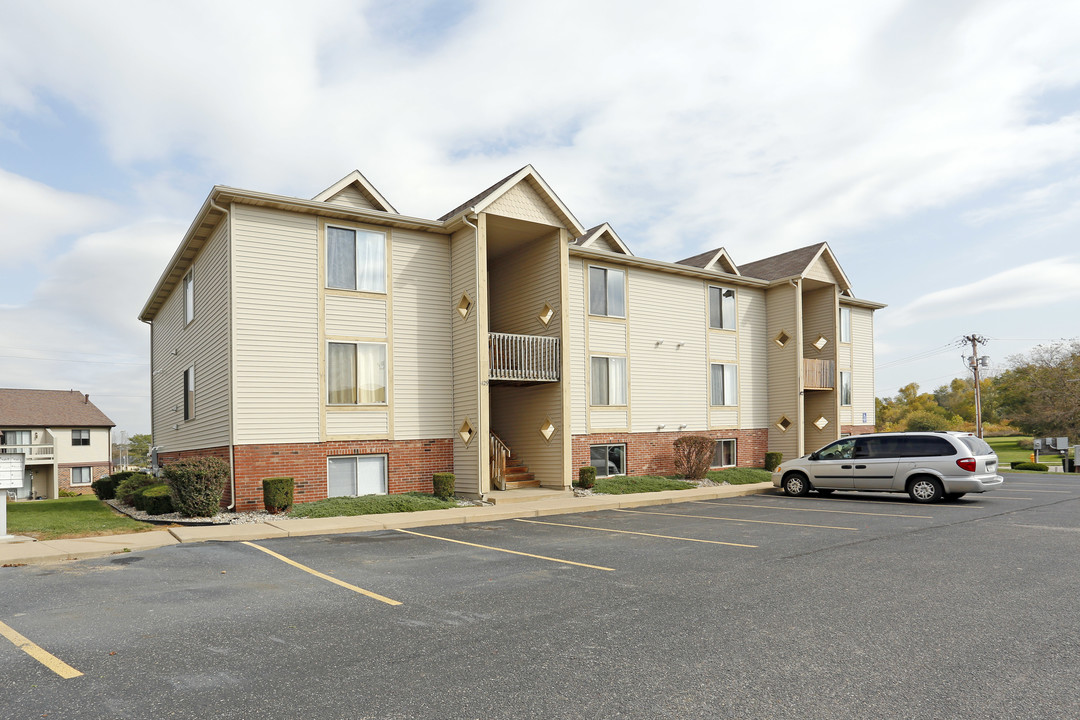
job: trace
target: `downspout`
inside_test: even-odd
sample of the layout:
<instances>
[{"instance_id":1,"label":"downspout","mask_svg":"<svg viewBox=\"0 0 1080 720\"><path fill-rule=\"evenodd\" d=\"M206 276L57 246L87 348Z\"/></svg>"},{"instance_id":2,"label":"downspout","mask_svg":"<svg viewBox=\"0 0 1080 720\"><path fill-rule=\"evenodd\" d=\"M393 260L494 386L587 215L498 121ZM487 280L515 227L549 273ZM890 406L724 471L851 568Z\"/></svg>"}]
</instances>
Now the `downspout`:
<instances>
[{"instance_id":1,"label":"downspout","mask_svg":"<svg viewBox=\"0 0 1080 720\"><path fill-rule=\"evenodd\" d=\"M234 381L232 374L231 351L231 329L230 331L230 360L229 364L230 378L229 407L229 418L228 422L229 436L230 501L226 509L230 511L234 510L236 506L236 490L234 444L234 428L232 394L231 386ZM232 299L234 292L231 276L233 264L230 254L229 263L230 270L229 287L229 317L230 329L234 321L234 316L232 310ZM223 214L224 219L231 219L230 211L216 204L211 196L208 200L209 207ZM229 230L228 241L231 248L232 238L231 227Z\"/></svg>"},{"instance_id":2,"label":"downspout","mask_svg":"<svg viewBox=\"0 0 1080 720\"><path fill-rule=\"evenodd\" d=\"M478 306L477 317L477 375L478 409L477 426L481 425L480 421L482 414L482 409L480 405L481 388L483 387L480 358L483 351L482 336L482 331L479 325L479 307L480 299L479 295L480 279L479 227L468 219L471 214L475 217L474 207L468 207L462 216L462 222L474 229L474 235L476 242L475 262L476 296L476 302ZM478 488L481 500L487 502L487 497L482 487L483 468L478 466L478 480L481 484ZM487 438L483 438L482 442L486 444L491 441Z\"/></svg>"}]
</instances>

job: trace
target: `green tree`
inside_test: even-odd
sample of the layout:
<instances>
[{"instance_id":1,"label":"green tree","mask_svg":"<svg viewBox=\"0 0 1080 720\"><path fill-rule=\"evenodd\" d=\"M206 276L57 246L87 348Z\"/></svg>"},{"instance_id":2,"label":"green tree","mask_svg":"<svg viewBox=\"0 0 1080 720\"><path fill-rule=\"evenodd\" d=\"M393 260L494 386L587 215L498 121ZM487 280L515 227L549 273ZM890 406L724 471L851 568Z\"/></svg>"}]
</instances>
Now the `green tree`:
<instances>
[{"instance_id":1,"label":"green tree","mask_svg":"<svg viewBox=\"0 0 1080 720\"><path fill-rule=\"evenodd\" d=\"M1025 355L1010 356L1010 368L995 379L996 403L1003 417L1025 432L1037 436L1067 436L1072 440L1080 439L1080 337L1075 339L1037 346Z\"/></svg>"},{"instance_id":2,"label":"green tree","mask_svg":"<svg viewBox=\"0 0 1080 720\"><path fill-rule=\"evenodd\" d=\"M131 464L142 466L149 466L149 457L152 438L150 434L134 434L129 437L128 442L128 453Z\"/></svg>"}]
</instances>

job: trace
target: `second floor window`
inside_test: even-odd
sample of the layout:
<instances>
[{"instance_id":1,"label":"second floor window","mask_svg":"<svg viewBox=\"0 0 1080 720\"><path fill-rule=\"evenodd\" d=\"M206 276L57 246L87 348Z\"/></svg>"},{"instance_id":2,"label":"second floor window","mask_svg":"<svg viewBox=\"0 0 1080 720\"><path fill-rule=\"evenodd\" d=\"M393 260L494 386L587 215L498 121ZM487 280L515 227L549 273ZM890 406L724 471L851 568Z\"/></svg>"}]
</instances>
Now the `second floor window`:
<instances>
[{"instance_id":1,"label":"second floor window","mask_svg":"<svg viewBox=\"0 0 1080 720\"><path fill-rule=\"evenodd\" d=\"M327 226L326 230L327 252L327 264L326 277L327 287L331 288L386 293L386 233L341 227Z\"/></svg>"},{"instance_id":2,"label":"second floor window","mask_svg":"<svg viewBox=\"0 0 1080 720\"><path fill-rule=\"evenodd\" d=\"M190 366L183 374L183 404L184 420L191 420L194 418L195 404L195 374L194 367Z\"/></svg>"},{"instance_id":3,"label":"second floor window","mask_svg":"<svg viewBox=\"0 0 1080 720\"><path fill-rule=\"evenodd\" d=\"M840 387L840 404L843 406L850 406L852 403L851 380L851 371L839 371Z\"/></svg>"},{"instance_id":4,"label":"second floor window","mask_svg":"<svg viewBox=\"0 0 1080 720\"><path fill-rule=\"evenodd\" d=\"M735 316L736 312L735 293L733 289L709 286L709 327L716 329L736 329Z\"/></svg>"},{"instance_id":5,"label":"second floor window","mask_svg":"<svg viewBox=\"0 0 1080 720\"><path fill-rule=\"evenodd\" d=\"M713 363L711 367L711 394L710 405L715 406L733 406L738 404L738 367L734 364L719 364Z\"/></svg>"},{"instance_id":6,"label":"second floor window","mask_svg":"<svg viewBox=\"0 0 1080 720\"><path fill-rule=\"evenodd\" d=\"M183 279L184 313L185 325L190 323L194 318L194 303L193 280L193 270L189 270Z\"/></svg>"},{"instance_id":7,"label":"second floor window","mask_svg":"<svg viewBox=\"0 0 1080 720\"><path fill-rule=\"evenodd\" d=\"M387 404L387 374L386 345L381 343L356 343L330 342L328 346L327 367L327 400L330 405Z\"/></svg>"},{"instance_id":8,"label":"second floor window","mask_svg":"<svg viewBox=\"0 0 1080 720\"><path fill-rule=\"evenodd\" d=\"M595 315L624 318L626 314L624 271L597 267L589 267L589 313Z\"/></svg>"},{"instance_id":9,"label":"second floor window","mask_svg":"<svg viewBox=\"0 0 1080 720\"><path fill-rule=\"evenodd\" d=\"M627 392L626 359L619 357L591 357L591 392L590 401L592 405L602 406L607 405L623 406L627 404Z\"/></svg>"},{"instance_id":10,"label":"second floor window","mask_svg":"<svg viewBox=\"0 0 1080 720\"><path fill-rule=\"evenodd\" d=\"M90 446L90 431L87 429L77 429L72 431L72 446Z\"/></svg>"},{"instance_id":11,"label":"second floor window","mask_svg":"<svg viewBox=\"0 0 1080 720\"><path fill-rule=\"evenodd\" d=\"M850 308L840 308L839 313L839 332L840 342L847 343L851 343L851 312Z\"/></svg>"}]
</instances>

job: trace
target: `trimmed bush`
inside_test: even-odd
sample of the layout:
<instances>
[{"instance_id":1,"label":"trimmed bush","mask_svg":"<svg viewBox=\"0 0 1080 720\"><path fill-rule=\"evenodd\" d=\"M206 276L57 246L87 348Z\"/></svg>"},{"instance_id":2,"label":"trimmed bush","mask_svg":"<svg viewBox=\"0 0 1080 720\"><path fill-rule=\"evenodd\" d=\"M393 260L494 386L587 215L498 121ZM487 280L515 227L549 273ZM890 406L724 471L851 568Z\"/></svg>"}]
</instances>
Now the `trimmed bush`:
<instances>
[{"instance_id":1,"label":"trimmed bush","mask_svg":"<svg viewBox=\"0 0 1080 720\"><path fill-rule=\"evenodd\" d=\"M1048 466L1042 463L1026 462L1014 462L1012 465L1012 469L1044 472L1048 471Z\"/></svg>"},{"instance_id":2,"label":"trimmed bush","mask_svg":"<svg viewBox=\"0 0 1080 720\"><path fill-rule=\"evenodd\" d=\"M215 457L202 457L182 460L163 466L163 473L170 490L173 505L176 511L187 517L211 517L219 512L225 486L229 476L229 465L224 461Z\"/></svg>"},{"instance_id":3,"label":"trimmed bush","mask_svg":"<svg viewBox=\"0 0 1080 720\"><path fill-rule=\"evenodd\" d=\"M596 476L596 468L593 466L586 466L579 469L579 475L576 485L585 489L590 489L595 486Z\"/></svg>"},{"instance_id":4,"label":"trimmed bush","mask_svg":"<svg viewBox=\"0 0 1080 720\"><path fill-rule=\"evenodd\" d=\"M101 478L92 482L91 487L98 499L103 501L106 500L114 499L116 495L116 488L119 483L115 475Z\"/></svg>"},{"instance_id":5,"label":"trimmed bush","mask_svg":"<svg viewBox=\"0 0 1080 720\"><path fill-rule=\"evenodd\" d=\"M675 469L677 473L690 480L695 480L704 478L710 467L715 453L716 441L710 438L702 436L683 436L674 441Z\"/></svg>"},{"instance_id":6,"label":"trimmed bush","mask_svg":"<svg viewBox=\"0 0 1080 720\"><path fill-rule=\"evenodd\" d=\"M455 489L455 475L452 473L433 473L433 493L438 499L447 500L453 497Z\"/></svg>"},{"instance_id":7,"label":"trimmed bush","mask_svg":"<svg viewBox=\"0 0 1080 720\"><path fill-rule=\"evenodd\" d=\"M262 480L264 506L268 512L275 513L287 511L294 505L294 480L290 477L271 477Z\"/></svg>"},{"instance_id":8,"label":"trimmed bush","mask_svg":"<svg viewBox=\"0 0 1080 720\"><path fill-rule=\"evenodd\" d=\"M169 487L162 483L145 488L136 494L135 499L137 508L142 510L151 515L159 515L175 512L171 499Z\"/></svg>"},{"instance_id":9,"label":"trimmed bush","mask_svg":"<svg viewBox=\"0 0 1080 720\"><path fill-rule=\"evenodd\" d=\"M765 452L764 469L770 472L774 471L782 462L783 454L780 452Z\"/></svg>"},{"instance_id":10,"label":"trimmed bush","mask_svg":"<svg viewBox=\"0 0 1080 720\"><path fill-rule=\"evenodd\" d=\"M78 497L81 493L74 491L66 489L61 488L58 492L58 497L65 498Z\"/></svg>"},{"instance_id":11,"label":"trimmed bush","mask_svg":"<svg viewBox=\"0 0 1080 720\"><path fill-rule=\"evenodd\" d=\"M135 495L142 490L153 485L161 484L160 480L150 475L139 473L131 473L127 478L122 480L117 486L115 492L115 498L125 505L135 505Z\"/></svg>"}]
</instances>

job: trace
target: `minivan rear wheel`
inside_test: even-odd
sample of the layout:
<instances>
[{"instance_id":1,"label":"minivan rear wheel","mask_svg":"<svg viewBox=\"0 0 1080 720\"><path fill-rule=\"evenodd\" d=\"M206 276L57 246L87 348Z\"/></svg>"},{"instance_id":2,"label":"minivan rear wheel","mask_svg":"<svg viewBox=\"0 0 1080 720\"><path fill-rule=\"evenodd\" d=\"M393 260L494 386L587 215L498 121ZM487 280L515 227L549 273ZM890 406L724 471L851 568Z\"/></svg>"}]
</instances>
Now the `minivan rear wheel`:
<instances>
[{"instance_id":1,"label":"minivan rear wheel","mask_svg":"<svg viewBox=\"0 0 1080 720\"><path fill-rule=\"evenodd\" d=\"M925 476L916 478L910 483L908 490L910 497L914 502L923 503L931 503L936 502L942 499L944 494L943 488L940 482L935 478Z\"/></svg>"},{"instance_id":2,"label":"minivan rear wheel","mask_svg":"<svg viewBox=\"0 0 1080 720\"><path fill-rule=\"evenodd\" d=\"M807 477L799 473L793 473L786 476L783 481L783 489L787 495L800 497L805 496L810 492L810 484Z\"/></svg>"}]
</instances>

